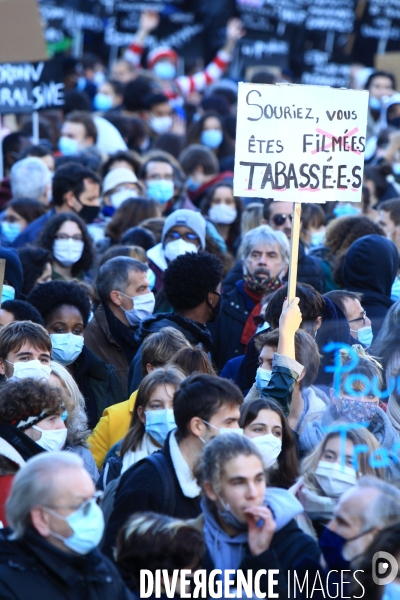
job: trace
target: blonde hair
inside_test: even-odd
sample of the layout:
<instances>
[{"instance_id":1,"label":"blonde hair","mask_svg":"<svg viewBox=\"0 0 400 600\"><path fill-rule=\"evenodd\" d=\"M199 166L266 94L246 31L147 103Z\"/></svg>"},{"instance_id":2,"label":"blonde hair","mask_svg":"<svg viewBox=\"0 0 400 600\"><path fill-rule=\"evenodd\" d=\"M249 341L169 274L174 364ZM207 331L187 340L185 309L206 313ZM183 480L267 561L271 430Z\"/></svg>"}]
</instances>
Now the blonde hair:
<instances>
[{"instance_id":1,"label":"blonde hair","mask_svg":"<svg viewBox=\"0 0 400 600\"><path fill-rule=\"evenodd\" d=\"M56 361L51 361L51 373L55 375L60 381L62 386L66 392L66 402L65 402L67 413L66 425L68 432L67 442L74 445L82 445L87 446L86 441L90 433L86 411L85 401L74 379L67 369Z\"/></svg>"},{"instance_id":2,"label":"blonde hair","mask_svg":"<svg viewBox=\"0 0 400 600\"><path fill-rule=\"evenodd\" d=\"M346 441L350 440L354 446L364 445L368 445L368 453L361 453L357 454L358 467L357 476L368 475L373 475L381 479L385 479L385 472L383 468L373 468L369 463L369 458L372 452L380 448L380 445L374 435L365 428L360 428L345 431ZM320 495L325 495L321 487L318 483L315 477L315 472L317 468L327 444L331 439L342 436L342 432L338 431L334 431L327 434L313 451L303 459L301 466L301 475L306 486Z\"/></svg>"}]
</instances>

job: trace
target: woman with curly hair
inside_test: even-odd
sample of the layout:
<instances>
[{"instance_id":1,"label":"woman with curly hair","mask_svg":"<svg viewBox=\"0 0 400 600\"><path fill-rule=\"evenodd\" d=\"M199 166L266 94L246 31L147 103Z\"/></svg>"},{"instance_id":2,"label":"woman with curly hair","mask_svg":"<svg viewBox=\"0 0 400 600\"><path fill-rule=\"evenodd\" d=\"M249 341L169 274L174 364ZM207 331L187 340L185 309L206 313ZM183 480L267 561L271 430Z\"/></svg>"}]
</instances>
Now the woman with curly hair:
<instances>
[{"instance_id":1,"label":"woman with curly hair","mask_svg":"<svg viewBox=\"0 0 400 600\"><path fill-rule=\"evenodd\" d=\"M67 369L59 363L55 361L51 361L51 373L47 382L51 387L60 388L64 391L64 402L67 415L65 422L67 430L67 437L65 450L75 453L83 459L85 468L96 484L99 475L94 458L86 441L90 433L88 426L88 419L85 409L85 401L74 379Z\"/></svg>"},{"instance_id":2,"label":"woman with curly hair","mask_svg":"<svg viewBox=\"0 0 400 600\"><path fill-rule=\"evenodd\" d=\"M80 217L72 213L59 213L50 218L44 226L40 234L36 240L35 245L50 252L51 256L52 272L52 279L63 279L68 281L74 278L83 279L93 265L94 258L92 241L87 229L86 225Z\"/></svg>"},{"instance_id":3,"label":"woman with curly hair","mask_svg":"<svg viewBox=\"0 0 400 600\"><path fill-rule=\"evenodd\" d=\"M105 408L123 400L124 396L121 386L112 365L108 365L84 345L83 331L87 324L91 309L90 300L81 286L73 282L57 281L51 281L38 286L32 290L27 299L41 313L52 342L52 358L66 367L74 378L85 400L85 405L90 429L94 428L101 416Z\"/></svg>"},{"instance_id":4,"label":"woman with curly hair","mask_svg":"<svg viewBox=\"0 0 400 600\"><path fill-rule=\"evenodd\" d=\"M50 387L46 381L28 378L20 380L8 381L6 385L0 386L0 520L6 525L4 508L15 473L32 457L44 451L59 451L63 449L67 438L67 430L63 421L64 403L65 396L62 389Z\"/></svg>"},{"instance_id":5,"label":"woman with curly hair","mask_svg":"<svg viewBox=\"0 0 400 600\"><path fill-rule=\"evenodd\" d=\"M343 261L347 251L353 242L364 236L374 234L385 237L385 233L380 226L373 222L367 216L344 216L335 219L329 223L326 229L324 245L310 250L310 255L315 256L321 260L324 274L325 292L340 289L342 286L340 277Z\"/></svg>"}]
</instances>

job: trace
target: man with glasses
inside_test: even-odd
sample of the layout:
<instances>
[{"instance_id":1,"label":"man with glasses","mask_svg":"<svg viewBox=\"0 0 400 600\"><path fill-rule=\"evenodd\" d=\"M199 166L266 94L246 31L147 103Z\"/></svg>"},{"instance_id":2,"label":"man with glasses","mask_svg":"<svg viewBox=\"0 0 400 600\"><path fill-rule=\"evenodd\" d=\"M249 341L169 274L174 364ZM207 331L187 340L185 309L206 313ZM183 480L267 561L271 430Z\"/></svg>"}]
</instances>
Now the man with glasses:
<instances>
[{"instance_id":1,"label":"man with glasses","mask_svg":"<svg viewBox=\"0 0 400 600\"><path fill-rule=\"evenodd\" d=\"M264 200L264 220L270 227L276 231L282 231L290 241L292 230L292 221L293 203L289 202L273 201L272 199ZM304 245L300 239L299 244L299 250L297 279L299 282L306 283L313 286L318 292L323 293L324 289L324 280L321 261L317 258L306 255Z\"/></svg>"},{"instance_id":2,"label":"man with glasses","mask_svg":"<svg viewBox=\"0 0 400 600\"><path fill-rule=\"evenodd\" d=\"M97 496L93 482L84 468L82 459L71 452L55 452L41 454L31 459L16 475L6 508L7 521L12 530L0 538L0 597L9 600L35 600L40 597L55 600L65 600L83 597L101 600L128 600L132 597L125 587L115 566L97 548L104 532L104 521L101 509L97 504Z\"/></svg>"},{"instance_id":3,"label":"man with glasses","mask_svg":"<svg viewBox=\"0 0 400 600\"><path fill-rule=\"evenodd\" d=\"M362 344L368 348L371 344L373 339L373 335L371 325L371 321L367 316L367 314L361 304L362 300L362 294L345 290L335 290L323 295L331 300L342 309L349 324L352 337L359 341Z\"/></svg>"},{"instance_id":4,"label":"man with glasses","mask_svg":"<svg viewBox=\"0 0 400 600\"><path fill-rule=\"evenodd\" d=\"M156 276L156 282L153 290L157 292L161 289L163 285L162 281L164 272L172 261L179 256L186 253L197 253L205 250L206 238L206 222L203 216L198 212L186 209L178 209L169 215L166 219L163 228L161 242L146 252L149 260L149 266Z\"/></svg>"}]
</instances>

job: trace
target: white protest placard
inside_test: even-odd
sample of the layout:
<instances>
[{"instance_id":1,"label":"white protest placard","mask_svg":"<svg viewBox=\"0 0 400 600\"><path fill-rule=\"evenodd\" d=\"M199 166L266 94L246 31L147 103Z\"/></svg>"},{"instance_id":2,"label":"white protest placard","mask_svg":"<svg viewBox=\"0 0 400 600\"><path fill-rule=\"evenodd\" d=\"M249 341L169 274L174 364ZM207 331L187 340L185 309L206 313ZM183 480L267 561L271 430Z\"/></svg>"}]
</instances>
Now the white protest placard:
<instances>
[{"instance_id":1,"label":"white protest placard","mask_svg":"<svg viewBox=\"0 0 400 600\"><path fill-rule=\"evenodd\" d=\"M368 92L317 86L282 84L275 85L239 83L234 183L235 196L267 198L292 202L361 201L368 104Z\"/></svg>"}]
</instances>

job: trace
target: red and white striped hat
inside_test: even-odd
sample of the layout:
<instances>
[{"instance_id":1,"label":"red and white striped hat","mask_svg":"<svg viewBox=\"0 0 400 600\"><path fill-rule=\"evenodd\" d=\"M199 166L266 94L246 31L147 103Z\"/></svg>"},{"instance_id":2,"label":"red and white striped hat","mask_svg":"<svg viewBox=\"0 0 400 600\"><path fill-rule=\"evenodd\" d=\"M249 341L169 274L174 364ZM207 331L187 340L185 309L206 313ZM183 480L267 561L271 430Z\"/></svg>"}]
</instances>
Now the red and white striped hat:
<instances>
[{"instance_id":1,"label":"red and white striped hat","mask_svg":"<svg viewBox=\"0 0 400 600\"><path fill-rule=\"evenodd\" d=\"M158 47L151 51L148 56L147 61L148 69L152 69L157 61L164 58L168 58L177 64L178 60L178 54L172 49L168 47Z\"/></svg>"}]
</instances>

